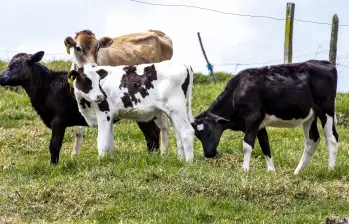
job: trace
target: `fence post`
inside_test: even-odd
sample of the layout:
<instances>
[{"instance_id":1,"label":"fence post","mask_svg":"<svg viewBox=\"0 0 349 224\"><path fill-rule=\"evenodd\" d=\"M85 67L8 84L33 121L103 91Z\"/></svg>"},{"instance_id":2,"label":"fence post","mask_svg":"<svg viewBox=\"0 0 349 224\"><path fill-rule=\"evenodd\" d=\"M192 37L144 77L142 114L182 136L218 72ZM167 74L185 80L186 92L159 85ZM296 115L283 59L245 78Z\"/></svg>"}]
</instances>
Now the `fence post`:
<instances>
[{"instance_id":1,"label":"fence post","mask_svg":"<svg viewBox=\"0 0 349 224\"><path fill-rule=\"evenodd\" d=\"M335 14L333 15L332 24L331 38L330 43L329 60L333 65L336 65L337 46L338 34L338 26L339 20L337 14Z\"/></svg>"},{"instance_id":2,"label":"fence post","mask_svg":"<svg viewBox=\"0 0 349 224\"><path fill-rule=\"evenodd\" d=\"M292 46L293 30L293 26L294 14L295 4L293 3L287 3L286 16L285 29L285 33L284 52L284 63L292 63Z\"/></svg>"},{"instance_id":3,"label":"fence post","mask_svg":"<svg viewBox=\"0 0 349 224\"><path fill-rule=\"evenodd\" d=\"M202 51L203 54L207 64L206 66L208 70L210 75L211 83L212 85L212 82L217 83L217 81L213 71L213 66L209 61L208 59L202 43L201 37L199 32L197 32L198 37L199 41Z\"/></svg>"}]
</instances>

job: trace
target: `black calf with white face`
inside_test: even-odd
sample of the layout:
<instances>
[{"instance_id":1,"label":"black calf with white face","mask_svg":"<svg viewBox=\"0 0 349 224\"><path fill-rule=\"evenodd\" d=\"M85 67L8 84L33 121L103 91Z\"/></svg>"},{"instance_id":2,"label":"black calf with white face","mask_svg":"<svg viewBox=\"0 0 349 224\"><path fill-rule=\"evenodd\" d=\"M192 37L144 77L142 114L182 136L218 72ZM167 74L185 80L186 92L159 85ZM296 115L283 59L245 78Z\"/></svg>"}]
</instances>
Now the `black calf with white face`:
<instances>
[{"instance_id":1,"label":"black calf with white face","mask_svg":"<svg viewBox=\"0 0 349 224\"><path fill-rule=\"evenodd\" d=\"M252 149L257 138L265 155L269 171L275 171L274 165L271 156L266 128L267 126L292 128L303 125L306 143L301 161L295 171L295 175L306 167L315 151L319 142L319 135L316 125L317 116L322 123L329 156L329 168L334 167L338 146L338 135L335 128L335 102L337 82L337 72L335 67L327 61L311 60L303 63L288 64L243 70L229 81L225 89L208 109L198 116L192 124L196 135L202 143L206 157L213 157L216 153L216 149L223 131L227 129L242 131L246 134L243 143L244 159L243 168L248 171Z\"/></svg>"}]
</instances>

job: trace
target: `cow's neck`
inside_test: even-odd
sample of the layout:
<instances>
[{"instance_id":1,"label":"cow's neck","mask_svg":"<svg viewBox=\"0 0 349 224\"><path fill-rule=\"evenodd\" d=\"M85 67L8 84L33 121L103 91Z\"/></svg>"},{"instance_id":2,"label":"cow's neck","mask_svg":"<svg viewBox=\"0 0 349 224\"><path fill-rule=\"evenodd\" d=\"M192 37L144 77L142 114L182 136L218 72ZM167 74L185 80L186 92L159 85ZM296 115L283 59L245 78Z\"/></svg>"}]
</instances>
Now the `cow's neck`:
<instances>
[{"instance_id":1,"label":"cow's neck","mask_svg":"<svg viewBox=\"0 0 349 224\"><path fill-rule=\"evenodd\" d=\"M228 82L225 88L208 109L207 111L211 113L229 120L233 114L234 110L233 101L233 97L234 91L239 81L239 77L235 76Z\"/></svg>"},{"instance_id":2,"label":"cow's neck","mask_svg":"<svg viewBox=\"0 0 349 224\"><path fill-rule=\"evenodd\" d=\"M233 111L233 107L232 103L227 103L230 102L231 102L231 97L229 93L230 92L224 93L224 91L208 109L207 112L211 113L218 116L222 117L229 120L229 118L233 115L231 114Z\"/></svg>"},{"instance_id":3,"label":"cow's neck","mask_svg":"<svg viewBox=\"0 0 349 224\"><path fill-rule=\"evenodd\" d=\"M226 129L239 130L243 128L243 124L240 120L238 116L239 116L233 104L233 99L234 91L239 82L240 77L236 76L229 81L226 86L222 93L221 93L207 110L207 112L211 113L212 114L223 118L230 121L230 122L224 125L223 126L224 131Z\"/></svg>"},{"instance_id":4,"label":"cow's neck","mask_svg":"<svg viewBox=\"0 0 349 224\"><path fill-rule=\"evenodd\" d=\"M109 48L102 48L98 53L97 60L97 64L100 66L116 66L120 64L118 64L112 63L108 57L108 55L113 55L113 59L114 58L118 57L112 52L111 53Z\"/></svg>"},{"instance_id":5,"label":"cow's neck","mask_svg":"<svg viewBox=\"0 0 349 224\"><path fill-rule=\"evenodd\" d=\"M53 78L49 69L39 64L34 64L31 69L31 73L27 75L29 77L27 81L23 86L28 95L32 98L36 95L41 93L42 95L43 96L47 94L47 90L50 85L49 84L49 80Z\"/></svg>"},{"instance_id":6,"label":"cow's neck","mask_svg":"<svg viewBox=\"0 0 349 224\"><path fill-rule=\"evenodd\" d=\"M31 70L31 74L29 74L29 79L25 85L23 85L23 87L27 93L31 100L37 101L41 101L45 99L50 93L51 92L54 85L63 85L63 83L58 83L61 82L62 74L67 72L65 72L53 71L42 65L38 63L37 63L33 65ZM68 89L69 87L68 83L64 85L66 85ZM64 86L60 86L61 89Z\"/></svg>"}]
</instances>

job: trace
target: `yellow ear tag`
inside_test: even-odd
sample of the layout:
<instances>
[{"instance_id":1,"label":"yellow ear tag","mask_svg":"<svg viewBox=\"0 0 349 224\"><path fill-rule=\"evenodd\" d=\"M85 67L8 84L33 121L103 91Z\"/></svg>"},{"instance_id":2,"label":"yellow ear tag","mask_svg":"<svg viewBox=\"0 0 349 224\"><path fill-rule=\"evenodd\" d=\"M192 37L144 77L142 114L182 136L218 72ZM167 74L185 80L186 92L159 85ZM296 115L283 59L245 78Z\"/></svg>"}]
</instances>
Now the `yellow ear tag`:
<instances>
[{"instance_id":1,"label":"yellow ear tag","mask_svg":"<svg viewBox=\"0 0 349 224\"><path fill-rule=\"evenodd\" d=\"M70 53L70 49L71 45L69 44L66 45L66 50L69 55Z\"/></svg>"},{"instance_id":2,"label":"yellow ear tag","mask_svg":"<svg viewBox=\"0 0 349 224\"><path fill-rule=\"evenodd\" d=\"M68 75L68 83L69 83L72 88L73 86L73 80L71 76L69 77Z\"/></svg>"}]
</instances>

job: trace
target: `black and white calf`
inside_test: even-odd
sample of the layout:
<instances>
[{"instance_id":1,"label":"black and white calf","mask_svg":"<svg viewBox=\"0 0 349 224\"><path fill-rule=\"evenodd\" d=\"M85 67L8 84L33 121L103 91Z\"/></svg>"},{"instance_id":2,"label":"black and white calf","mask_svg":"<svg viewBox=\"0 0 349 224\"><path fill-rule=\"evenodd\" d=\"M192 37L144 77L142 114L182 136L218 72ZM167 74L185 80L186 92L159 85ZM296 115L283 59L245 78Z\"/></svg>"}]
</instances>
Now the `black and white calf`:
<instances>
[{"instance_id":1,"label":"black and white calf","mask_svg":"<svg viewBox=\"0 0 349 224\"><path fill-rule=\"evenodd\" d=\"M75 71L75 69L68 74L74 81L74 92L78 101L85 100L86 106L79 105L79 109L82 114L90 126L98 125L98 150L100 156L113 151L113 120L118 119L127 119L139 121L148 121L165 113L172 121L176 135L178 151L178 155L188 161L193 160L193 145L194 131L190 123L193 119L191 111L191 99L193 79L193 73L190 66L174 64L170 60L158 63L148 64L133 66L100 66L94 67L86 66ZM188 114L186 110L186 102L188 98Z\"/></svg>"},{"instance_id":2,"label":"black and white calf","mask_svg":"<svg viewBox=\"0 0 349 224\"><path fill-rule=\"evenodd\" d=\"M338 135L335 128L335 103L337 83L337 70L329 61L310 60L303 63L287 64L257 68L243 70L230 80L224 90L210 107L198 116L192 124L195 130L195 134L202 142L205 157L214 157L223 131L227 129L242 131L246 134L243 143L243 150L244 154L243 169L248 170L251 152L257 137L266 159L269 172L275 170L271 156L266 126L294 128L302 124L305 137L305 146L301 160L295 171L296 175L307 166L319 143L319 135L316 123L318 117L321 121L329 155L329 168L335 167L336 156L338 149Z\"/></svg>"}]
</instances>

